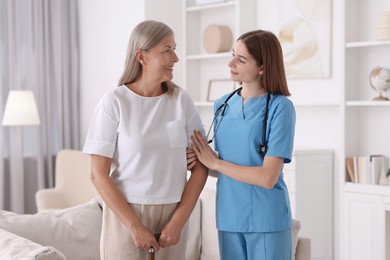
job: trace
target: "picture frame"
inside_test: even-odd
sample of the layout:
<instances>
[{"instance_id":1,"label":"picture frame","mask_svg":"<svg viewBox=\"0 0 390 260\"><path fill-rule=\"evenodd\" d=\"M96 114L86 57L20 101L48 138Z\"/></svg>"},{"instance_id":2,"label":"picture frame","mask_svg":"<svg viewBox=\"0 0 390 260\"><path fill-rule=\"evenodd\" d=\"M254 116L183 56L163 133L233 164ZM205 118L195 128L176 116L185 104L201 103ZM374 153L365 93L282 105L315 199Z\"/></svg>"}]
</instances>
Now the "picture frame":
<instances>
[{"instance_id":1,"label":"picture frame","mask_svg":"<svg viewBox=\"0 0 390 260\"><path fill-rule=\"evenodd\" d=\"M213 80L209 80L208 88L207 101L209 102L213 102L225 94L232 92L235 88L235 82L230 79L211 79Z\"/></svg>"},{"instance_id":2,"label":"picture frame","mask_svg":"<svg viewBox=\"0 0 390 260\"><path fill-rule=\"evenodd\" d=\"M278 36L283 52L285 71L287 79L304 79L327 78L331 77L332 35L332 1L326 0L322 0L314 2L310 1L301 1L279 0L279 23ZM304 51L308 48L310 49L310 53ZM305 38L300 36L305 34Z\"/></svg>"}]
</instances>

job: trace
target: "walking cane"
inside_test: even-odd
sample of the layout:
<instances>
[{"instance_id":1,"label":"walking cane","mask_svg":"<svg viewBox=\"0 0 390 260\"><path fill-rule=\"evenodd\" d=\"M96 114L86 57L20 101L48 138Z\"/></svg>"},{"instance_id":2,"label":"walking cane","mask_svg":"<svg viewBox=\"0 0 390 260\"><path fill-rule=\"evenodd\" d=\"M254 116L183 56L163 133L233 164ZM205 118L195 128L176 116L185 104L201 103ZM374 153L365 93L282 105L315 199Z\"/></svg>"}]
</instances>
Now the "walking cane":
<instances>
[{"instance_id":1,"label":"walking cane","mask_svg":"<svg viewBox=\"0 0 390 260\"><path fill-rule=\"evenodd\" d=\"M154 260L155 258L155 251L153 247L151 247L148 251L148 260Z\"/></svg>"},{"instance_id":2,"label":"walking cane","mask_svg":"<svg viewBox=\"0 0 390 260\"><path fill-rule=\"evenodd\" d=\"M151 248L148 251L148 260L154 260L155 258L155 249L153 247L149 247ZM160 237L161 233L156 234L154 235L157 241L158 241L159 237Z\"/></svg>"}]
</instances>

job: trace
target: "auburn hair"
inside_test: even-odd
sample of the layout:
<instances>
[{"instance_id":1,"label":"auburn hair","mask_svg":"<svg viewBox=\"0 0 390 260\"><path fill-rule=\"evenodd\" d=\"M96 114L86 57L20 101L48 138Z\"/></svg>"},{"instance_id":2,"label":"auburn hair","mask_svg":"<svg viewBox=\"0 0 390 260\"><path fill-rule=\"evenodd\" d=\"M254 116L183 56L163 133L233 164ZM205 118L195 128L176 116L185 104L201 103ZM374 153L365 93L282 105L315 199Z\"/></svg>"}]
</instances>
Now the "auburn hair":
<instances>
[{"instance_id":1,"label":"auburn hair","mask_svg":"<svg viewBox=\"0 0 390 260\"><path fill-rule=\"evenodd\" d=\"M272 32L261 30L256 30L245 33L236 40L241 40L246 46L248 51L256 61L258 66L263 66L263 72L262 77L259 78L260 84L267 92L274 95L278 94L286 96L290 96L291 95L288 89L287 81L285 73L282 49L279 40Z\"/></svg>"}]
</instances>

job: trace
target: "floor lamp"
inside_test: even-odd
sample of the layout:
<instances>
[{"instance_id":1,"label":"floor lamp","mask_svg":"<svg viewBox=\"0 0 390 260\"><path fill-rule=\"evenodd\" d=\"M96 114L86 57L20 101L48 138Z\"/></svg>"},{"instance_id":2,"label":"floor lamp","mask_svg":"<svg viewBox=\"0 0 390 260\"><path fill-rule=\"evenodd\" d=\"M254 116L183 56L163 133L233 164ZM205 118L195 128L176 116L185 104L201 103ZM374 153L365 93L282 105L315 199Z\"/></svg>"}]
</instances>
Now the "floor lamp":
<instances>
[{"instance_id":1,"label":"floor lamp","mask_svg":"<svg viewBox=\"0 0 390 260\"><path fill-rule=\"evenodd\" d=\"M16 154L21 158L20 163L13 163L13 166L10 159L10 169L11 167L13 174L10 176L11 182L10 188L11 192L11 204L12 210L18 213L24 213L25 208L24 187L24 154L23 131L23 126L40 125L40 120L34 96L32 91L24 90L11 90L8 96L1 125L13 127L15 131L19 132L20 136L20 145L13 148L20 148L20 152ZM10 150L10 158L12 157L13 144L11 144Z\"/></svg>"}]
</instances>

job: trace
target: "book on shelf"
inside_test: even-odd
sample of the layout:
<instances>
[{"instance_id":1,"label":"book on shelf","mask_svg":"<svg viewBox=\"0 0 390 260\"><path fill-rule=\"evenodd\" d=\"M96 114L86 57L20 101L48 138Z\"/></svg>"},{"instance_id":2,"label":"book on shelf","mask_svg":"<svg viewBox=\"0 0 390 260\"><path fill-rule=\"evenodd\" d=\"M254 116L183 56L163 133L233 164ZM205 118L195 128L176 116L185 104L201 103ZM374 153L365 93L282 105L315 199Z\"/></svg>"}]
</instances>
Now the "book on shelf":
<instances>
[{"instance_id":1,"label":"book on shelf","mask_svg":"<svg viewBox=\"0 0 390 260\"><path fill-rule=\"evenodd\" d=\"M357 159L358 180L360 184L370 184L370 180L368 167L369 163L366 161L368 161L368 157L364 156L359 156Z\"/></svg>"},{"instance_id":2,"label":"book on shelf","mask_svg":"<svg viewBox=\"0 0 390 260\"><path fill-rule=\"evenodd\" d=\"M346 177L346 181L349 182L357 183L359 182L358 169L358 157L354 156L350 157L347 157L346 160L346 173L347 171Z\"/></svg>"},{"instance_id":3,"label":"book on shelf","mask_svg":"<svg viewBox=\"0 0 390 260\"><path fill-rule=\"evenodd\" d=\"M347 172L346 179L347 182L356 182L355 179L355 174L354 176L355 169L353 157L347 157L346 160L346 168Z\"/></svg>"},{"instance_id":4,"label":"book on shelf","mask_svg":"<svg viewBox=\"0 0 390 260\"><path fill-rule=\"evenodd\" d=\"M346 181L349 182L364 184L381 185L386 185L387 183L386 173L388 166L388 161L386 157L382 155L371 155L367 156L352 156L346 158Z\"/></svg>"},{"instance_id":5,"label":"book on shelf","mask_svg":"<svg viewBox=\"0 0 390 260\"><path fill-rule=\"evenodd\" d=\"M383 156L382 156L378 163L378 166L376 167L380 168L377 170L379 171L378 176L379 174L378 180L378 184L381 185L388 185L389 179L386 175L389 168L389 159Z\"/></svg>"},{"instance_id":6,"label":"book on shelf","mask_svg":"<svg viewBox=\"0 0 390 260\"><path fill-rule=\"evenodd\" d=\"M370 169L372 177L373 184L380 184L380 179L382 172L386 171L385 170L385 166L386 158L382 155L371 155L370 158Z\"/></svg>"}]
</instances>

